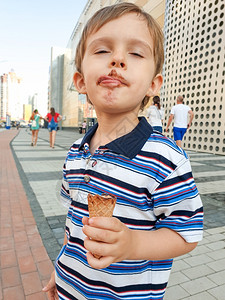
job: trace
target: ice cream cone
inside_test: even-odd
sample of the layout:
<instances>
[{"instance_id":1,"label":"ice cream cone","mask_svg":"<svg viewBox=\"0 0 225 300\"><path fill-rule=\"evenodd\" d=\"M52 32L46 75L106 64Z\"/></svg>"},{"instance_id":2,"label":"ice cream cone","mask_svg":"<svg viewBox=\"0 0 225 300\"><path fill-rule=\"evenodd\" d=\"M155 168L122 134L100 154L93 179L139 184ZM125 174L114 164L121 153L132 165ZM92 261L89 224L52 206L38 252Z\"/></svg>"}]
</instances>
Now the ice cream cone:
<instances>
[{"instance_id":1,"label":"ice cream cone","mask_svg":"<svg viewBox=\"0 0 225 300\"><path fill-rule=\"evenodd\" d=\"M114 208L116 203L116 197L110 194L106 194L106 193L101 195L94 195L88 194L88 203L89 217L99 217L97 216L104 217L112 217ZM93 254L94 257L99 259L102 256L95 254Z\"/></svg>"}]
</instances>

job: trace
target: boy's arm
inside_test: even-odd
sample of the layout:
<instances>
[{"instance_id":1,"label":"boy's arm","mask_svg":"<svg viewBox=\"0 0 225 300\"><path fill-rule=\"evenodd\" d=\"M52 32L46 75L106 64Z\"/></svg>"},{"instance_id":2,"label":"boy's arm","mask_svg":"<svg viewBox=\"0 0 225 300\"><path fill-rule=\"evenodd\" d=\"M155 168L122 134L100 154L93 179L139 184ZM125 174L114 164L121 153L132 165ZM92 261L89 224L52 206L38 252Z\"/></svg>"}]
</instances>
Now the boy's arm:
<instances>
[{"instance_id":1,"label":"boy's arm","mask_svg":"<svg viewBox=\"0 0 225 300\"><path fill-rule=\"evenodd\" d=\"M106 267L112 263L124 260L159 260L170 259L187 253L193 250L197 246L197 242L192 243L188 243L176 232L167 228L161 228L155 231L135 230L130 229L116 218L92 218L82 222L87 226L84 226L83 231L88 237L84 242L85 248L88 250L87 257L89 264L94 268L100 269ZM101 259L96 259L91 253L102 255Z\"/></svg>"},{"instance_id":2,"label":"boy's arm","mask_svg":"<svg viewBox=\"0 0 225 300\"><path fill-rule=\"evenodd\" d=\"M132 233L133 237L131 239L135 241L131 249L131 253L132 259L142 259L153 260L160 260L169 259L180 256L189 252L193 250L197 246L197 242L192 243L188 243L176 232L170 229L166 228L162 228L155 231L149 231L151 232L143 231L135 231Z\"/></svg>"}]
</instances>

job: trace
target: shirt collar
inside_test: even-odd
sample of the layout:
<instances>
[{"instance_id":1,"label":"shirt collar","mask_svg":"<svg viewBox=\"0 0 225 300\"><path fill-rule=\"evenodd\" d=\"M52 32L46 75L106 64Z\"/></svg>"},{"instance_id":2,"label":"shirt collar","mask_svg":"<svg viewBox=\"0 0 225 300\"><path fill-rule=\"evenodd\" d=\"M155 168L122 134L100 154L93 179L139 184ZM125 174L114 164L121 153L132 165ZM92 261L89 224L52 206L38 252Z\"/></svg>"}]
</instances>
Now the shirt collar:
<instances>
[{"instance_id":1,"label":"shirt collar","mask_svg":"<svg viewBox=\"0 0 225 300\"><path fill-rule=\"evenodd\" d=\"M153 132L153 129L144 117L140 117L138 125L129 133L121 137L116 139L109 143L104 146L105 147L119 154L121 154L131 159L133 159L140 151L147 140ZM99 124L95 124L86 134L83 139L80 145L79 149L80 151L83 147L85 143L91 144L90 143L91 139L97 129L98 125Z\"/></svg>"}]
</instances>

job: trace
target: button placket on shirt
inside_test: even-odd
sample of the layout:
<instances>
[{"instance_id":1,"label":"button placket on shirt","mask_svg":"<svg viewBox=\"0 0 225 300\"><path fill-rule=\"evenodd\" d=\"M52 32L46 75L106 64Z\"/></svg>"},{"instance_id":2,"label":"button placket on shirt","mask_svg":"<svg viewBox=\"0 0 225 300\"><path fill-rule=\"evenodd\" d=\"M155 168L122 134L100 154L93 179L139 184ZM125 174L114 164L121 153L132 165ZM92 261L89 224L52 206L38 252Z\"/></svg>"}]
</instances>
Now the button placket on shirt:
<instances>
[{"instance_id":1,"label":"button placket on shirt","mask_svg":"<svg viewBox=\"0 0 225 300\"><path fill-rule=\"evenodd\" d=\"M103 150L99 150L97 149L95 153L94 155L92 155L89 153L90 155L86 158L85 173L86 173L87 170L92 169L96 166L98 161L96 157L95 159L96 154L101 155L102 155L106 152ZM84 178L83 178L85 182L85 183L89 183L91 179L91 176L87 174L85 174L84 173ZM89 145L86 143L84 146L84 152L87 154L89 151Z\"/></svg>"},{"instance_id":2,"label":"button placket on shirt","mask_svg":"<svg viewBox=\"0 0 225 300\"><path fill-rule=\"evenodd\" d=\"M93 159L94 155L90 155L86 158L85 167L85 173L86 173L86 171L95 167L97 163L97 159ZM83 178L85 182L85 183L89 183L91 179L91 176L87 174L86 174L84 174L84 178ZM87 154L89 151L89 146L90 145L86 144L84 146L84 152Z\"/></svg>"}]
</instances>

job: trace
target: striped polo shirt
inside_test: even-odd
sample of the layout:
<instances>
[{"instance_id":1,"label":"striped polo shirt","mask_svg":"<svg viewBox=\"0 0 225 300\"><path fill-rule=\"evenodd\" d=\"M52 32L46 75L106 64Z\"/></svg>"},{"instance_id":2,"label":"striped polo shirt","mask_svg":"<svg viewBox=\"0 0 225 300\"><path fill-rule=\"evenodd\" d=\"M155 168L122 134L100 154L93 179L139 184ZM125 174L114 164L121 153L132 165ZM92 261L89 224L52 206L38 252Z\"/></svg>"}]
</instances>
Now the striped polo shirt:
<instances>
[{"instance_id":1,"label":"striped polo shirt","mask_svg":"<svg viewBox=\"0 0 225 300\"><path fill-rule=\"evenodd\" d=\"M188 242L196 242L202 240L203 226L203 212L202 203L192 176L191 166L188 157L182 149L176 146L174 141L153 130L145 118L140 118L139 123L133 131L97 149L92 156L89 150L90 141L97 128L97 124L81 139L75 142L68 152L63 171L63 180L61 192L61 198L64 204L69 207L66 223L66 231L68 242L62 249L56 261L56 281L59 299L97 299L124 299L128 300L163 299L172 264L172 259L156 261L140 260L127 260L112 264L108 267L100 270L94 269L87 263L84 241L85 236L82 231L82 218L88 215L87 193L96 194L109 193L115 195L117 199L114 216L133 230L156 230L163 227L169 228L177 232Z\"/></svg>"}]
</instances>

